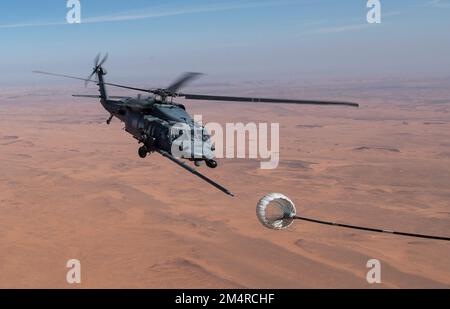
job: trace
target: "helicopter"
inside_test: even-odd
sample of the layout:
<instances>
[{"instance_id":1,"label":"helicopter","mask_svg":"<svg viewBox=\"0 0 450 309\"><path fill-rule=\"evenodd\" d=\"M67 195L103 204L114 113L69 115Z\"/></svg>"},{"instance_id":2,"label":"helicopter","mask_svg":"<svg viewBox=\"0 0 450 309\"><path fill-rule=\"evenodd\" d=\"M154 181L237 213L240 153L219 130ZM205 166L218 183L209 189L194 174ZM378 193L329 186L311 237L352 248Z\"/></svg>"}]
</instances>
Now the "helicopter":
<instances>
[{"instance_id":1,"label":"helicopter","mask_svg":"<svg viewBox=\"0 0 450 309\"><path fill-rule=\"evenodd\" d=\"M90 83L96 83L99 88L99 95L73 95L73 97L99 99L101 104L110 115L106 122L109 126L114 116L125 124L125 130L135 138L141 146L138 150L138 155L142 158L146 158L150 154L156 152L228 195L235 196L232 192L223 186L207 177L181 160L183 159L193 162L198 168L203 161L210 168L217 168L218 163L215 159L214 153L215 147L211 140L211 136L208 131L188 114L184 105L174 102L174 98L184 98L188 100L220 101L226 102L289 104L360 107L358 103L329 101L280 99L268 98L224 96L192 94L177 92L189 83L203 74L190 72L184 74L167 88L144 89L130 86L106 82L104 76L108 73L103 66L109 57L107 53L102 59L100 53L95 57L93 71L87 78L83 78L62 74L40 71L32 71L35 73L84 81L86 86ZM151 95L144 98L140 95L136 97L122 96L109 96L107 91L106 86L114 87L148 93ZM180 143L180 137L184 137L184 142ZM195 145L202 145L196 148ZM95 75L96 79L92 79Z\"/></svg>"}]
</instances>

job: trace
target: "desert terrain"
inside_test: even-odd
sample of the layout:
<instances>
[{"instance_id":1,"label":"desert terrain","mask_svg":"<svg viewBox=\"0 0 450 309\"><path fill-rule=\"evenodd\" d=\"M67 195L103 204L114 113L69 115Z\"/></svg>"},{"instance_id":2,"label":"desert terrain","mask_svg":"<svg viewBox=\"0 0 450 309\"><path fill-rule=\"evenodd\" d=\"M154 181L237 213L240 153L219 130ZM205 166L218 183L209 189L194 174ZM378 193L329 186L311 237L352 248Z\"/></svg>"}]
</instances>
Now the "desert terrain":
<instances>
[{"instance_id":1,"label":"desert terrain","mask_svg":"<svg viewBox=\"0 0 450 309\"><path fill-rule=\"evenodd\" d=\"M78 85L59 87L6 88L0 91L0 288L352 288L450 288L450 243L355 231L300 222L295 223L289 230L277 232L262 228L255 215L255 206L260 198L271 192L282 192L295 202L299 214L320 219L410 232L450 236L450 80L358 80L360 81L294 82L279 84L275 81L252 83L216 85L198 84L194 90L207 93L348 100L360 103L360 108L226 103L186 102L190 114L202 114L205 122L280 122L280 164L276 170L260 170L258 160L221 159L216 170L200 168L204 173L227 187L236 194L235 198L226 196L157 154L142 160L137 155L138 143L122 129L123 125L116 119L109 127L105 123L107 114L96 100L71 98L72 93L95 93L95 88L85 90ZM80 259L82 284L73 286L66 282L66 262L70 259ZM381 261L382 284L368 285L366 262L374 258Z\"/></svg>"}]
</instances>

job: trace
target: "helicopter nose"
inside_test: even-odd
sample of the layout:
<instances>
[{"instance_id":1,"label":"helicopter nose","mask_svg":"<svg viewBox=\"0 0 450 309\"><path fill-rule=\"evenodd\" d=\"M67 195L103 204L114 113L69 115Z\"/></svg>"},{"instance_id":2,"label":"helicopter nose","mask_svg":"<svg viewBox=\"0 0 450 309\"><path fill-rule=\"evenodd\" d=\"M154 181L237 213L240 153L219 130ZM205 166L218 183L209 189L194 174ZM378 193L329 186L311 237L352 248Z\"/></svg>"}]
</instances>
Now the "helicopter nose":
<instances>
[{"instance_id":1,"label":"helicopter nose","mask_svg":"<svg viewBox=\"0 0 450 309\"><path fill-rule=\"evenodd\" d=\"M180 147L180 150L182 154L182 157L186 158L195 159L204 159L211 160L215 158L215 154L214 153L212 144L209 142L197 141L193 143L188 143L184 142Z\"/></svg>"},{"instance_id":2,"label":"helicopter nose","mask_svg":"<svg viewBox=\"0 0 450 309\"><path fill-rule=\"evenodd\" d=\"M214 150L214 146L212 144L210 140L207 141L202 143L202 147L203 157L206 159L211 160L215 158Z\"/></svg>"},{"instance_id":3,"label":"helicopter nose","mask_svg":"<svg viewBox=\"0 0 450 309\"><path fill-rule=\"evenodd\" d=\"M203 155L205 159L212 160L215 158L215 154L214 153L211 149L210 147L205 147L203 151Z\"/></svg>"}]
</instances>

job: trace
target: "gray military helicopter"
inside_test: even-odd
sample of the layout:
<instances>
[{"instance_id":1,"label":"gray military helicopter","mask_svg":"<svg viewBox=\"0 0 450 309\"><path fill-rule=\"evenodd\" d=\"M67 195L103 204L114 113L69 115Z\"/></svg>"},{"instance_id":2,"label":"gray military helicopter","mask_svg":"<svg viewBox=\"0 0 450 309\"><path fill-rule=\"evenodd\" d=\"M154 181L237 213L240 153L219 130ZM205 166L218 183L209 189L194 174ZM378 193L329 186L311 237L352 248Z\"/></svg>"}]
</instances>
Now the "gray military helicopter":
<instances>
[{"instance_id":1,"label":"gray military helicopter","mask_svg":"<svg viewBox=\"0 0 450 309\"><path fill-rule=\"evenodd\" d=\"M200 173L180 159L185 159L194 162L197 167L204 161L209 168L216 168L218 164L214 155L215 148L211 141L211 136L201 124L195 122L187 112L184 105L173 102L173 98L180 97L190 100L223 101L229 101L251 103L270 103L359 107L357 103L326 101L275 99L191 94L177 92L181 88L201 75L200 73L186 73L167 88L145 89L105 82L104 77L107 73L103 66L108 57L108 53L101 60L101 53L95 58L93 71L87 78L83 78L60 74L41 71L32 71L36 73L85 81L86 87L89 82L95 82L99 88L100 95L96 96L90 95L72 95L75 97L98 98L103 107L109 112L110 116L107 120L108 126L115 116L125 124L125 130L129 133L142 145L137 152L141 158L146 158L149 153L157 152L226 194L234 196L228 189ZM136 98L125 96L108 96L106 86L116 87L152 94L144 99L140 94ZM180 142L182 136L186 135L190 135L187 142ZM201 145L201 147L196 147L192 145ZM96 75L96 80L91 79ZM178 126L183 125L183 129Z\"/></svg>"}]
</instances>

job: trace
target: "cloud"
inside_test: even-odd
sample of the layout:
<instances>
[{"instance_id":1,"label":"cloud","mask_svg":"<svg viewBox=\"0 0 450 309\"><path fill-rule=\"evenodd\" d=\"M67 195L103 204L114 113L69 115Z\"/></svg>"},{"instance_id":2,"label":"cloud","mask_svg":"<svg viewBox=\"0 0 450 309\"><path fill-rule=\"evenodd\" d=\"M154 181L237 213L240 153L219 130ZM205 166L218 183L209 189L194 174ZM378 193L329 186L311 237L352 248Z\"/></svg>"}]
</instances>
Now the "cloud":
<instances>
[{"instance_id":1,"label":"cloud","mask_svg":"<svg viewBox=\"0 0 450 309\"><path fill-rule=\"evenodd\" d=\"M82 18L81 24L89 24L109 22L118 22L149 19L191 14L223 11L241 9L276 6L299 2L294 0L278 1L275 0L259 1L250 0L252 1L241 1L233 3L224 4L212 4L194 7L190 6L174 8L163 8L158 10L150 9L145 9L137 11L122 12L115 14L100 16ZM15 28L31 27L54 26L67 25L67 22L23 22L25 23L8 24L0 25L0 29Z\"/></svg>"},{"instance_id":2,"label":"cloud","mask_svg":"<svg viewBox=\"0 0 450 309\"><path fill-rule=\"evenodd\" d=\"M382 18L383 17L389 16L388 17L394 16L398 16L402 14L401 11L392 11L390 12L385 12L387 13L383 12L382 14Z\"/></svg>"},{"instance_id":3,"label":"cloud","mask_svg":"<svg viewBox=\"0 0 450 309\"><path fill-rule=\"evenodd\" d=\"M213 12L240 9L274 6L283 4L292 3L292 1L250 1L244 2L236 2L238 3L215 5L208 5L200 7L185 7L168 9L164 9L157 11L153 10L135 11L125 13L87 18L82 21L84 23L93 23L106 22L125 21L147 19L191 14Z\"/></svg>"},{"instance_id":4,"label":"cloud","mask_svg":"<svg viewBox=\"0 0 450 309\"><path fill-rule=\"evenodd\" d=\"M370 27L381 26L379 25L374 25L367 22L365 23L350 23L342 25L337 25L313 29L302 33L302 35L317 34L323 34L338 33L356 31L362 30L366 29ZM382 13L382 17L390 17L402 15L400 11L391 11L389 12ZM388 23L383 21L381 25ZM352 22L351 20L346 22Z\"/></svg>"},{"instance_id":5,"label":"cloud","mask_svg":"<svg viewBox=\"0 0 450 309\"><path fill-rule=\"evenodd\" d=\"M366 23L367 24L353 24L334 26L327 27L323 27L303 32L301 35L322 34L340 33L345 32L356 31L365 29L374 25L370 24Z\"/></svg>"},{"instance_id":6,"label":"cloud","mask_svg":"<svg viewBox=\"0 0 450 309\"><path fill-rule=\"evenodd\" d=\"M450 8L450 0L428 0L423 6L435 8Z\"/></svg>"},{"instance_id":7,"label":"cloud","mask_svg":"<svg viewBox=\"0 0 450 309\"><path fill-rule=\"evenodd\" d=\"M31 22L29 23L24 23L8 24L0 25L0 29L16 28L33 27L44 26L48 26L63 25L67 23L57 22L46 22L48 23L40 22Z\"/></svg>"}]
</instances>

